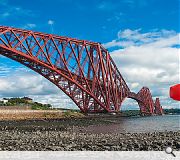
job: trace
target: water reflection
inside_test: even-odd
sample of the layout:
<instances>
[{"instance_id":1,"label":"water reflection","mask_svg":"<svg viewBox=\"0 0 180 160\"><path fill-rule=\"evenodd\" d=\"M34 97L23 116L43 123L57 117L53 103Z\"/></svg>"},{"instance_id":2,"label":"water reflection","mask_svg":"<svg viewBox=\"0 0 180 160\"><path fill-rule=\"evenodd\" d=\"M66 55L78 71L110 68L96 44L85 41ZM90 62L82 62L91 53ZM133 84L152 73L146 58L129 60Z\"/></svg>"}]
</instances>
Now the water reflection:
<instances>
[{"instance_id":1,"label":"water reflection","mask_svg":"<svg viewBox=\"0 0 180 160\"><path fill-rule=\"evenodd\" d=\"M112 121L114 122L110 124L106 124L100 125L98 126L94 125L79 129L77 129L77 131L89 133L96 133L94 134L101 133L122 133L129 132L133 133L146 132L165 131L179 131L180 129L180 115L166 115L162 116L158 116L142 117L129 117L125 118L123 117L119 117L110 121L112 122Z\"/></svg>"}]
</instances>

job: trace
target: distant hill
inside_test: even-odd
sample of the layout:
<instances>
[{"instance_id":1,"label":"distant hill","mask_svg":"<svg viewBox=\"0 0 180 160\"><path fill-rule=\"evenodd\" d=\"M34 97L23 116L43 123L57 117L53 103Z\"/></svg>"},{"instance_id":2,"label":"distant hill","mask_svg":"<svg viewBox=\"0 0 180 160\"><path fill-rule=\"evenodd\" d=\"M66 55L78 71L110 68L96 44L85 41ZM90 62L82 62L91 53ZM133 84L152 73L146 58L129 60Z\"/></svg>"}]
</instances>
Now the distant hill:
<instances>
[{"instance_id":1,"label":"distant hill","mask_svg":"<svg viewBox=\"0 0 180 160\"><path fill-rule=\"evenodd\" d=\"M52 109L52 106L49 104L43 104L36 102L32 102L34 101L30 98L28 97L25 97L21 98L8 98L7 100L7 98L0 101L0 109L26 109L41 110L47 110ZM4 101L5 100L7 101Z\"/></svg>"},{"instance_id":2,"label":"distant hill","mask_svg":"<svg viewBox=\"0 0 180 160\"><path fill-rule=\"evenodd\" d=\"M164 111L164 114L176 114L180 115L180 109L176 108L176 109L171 108L173 109L166 109L162 110Z\"/></svg>"}]
</instances>

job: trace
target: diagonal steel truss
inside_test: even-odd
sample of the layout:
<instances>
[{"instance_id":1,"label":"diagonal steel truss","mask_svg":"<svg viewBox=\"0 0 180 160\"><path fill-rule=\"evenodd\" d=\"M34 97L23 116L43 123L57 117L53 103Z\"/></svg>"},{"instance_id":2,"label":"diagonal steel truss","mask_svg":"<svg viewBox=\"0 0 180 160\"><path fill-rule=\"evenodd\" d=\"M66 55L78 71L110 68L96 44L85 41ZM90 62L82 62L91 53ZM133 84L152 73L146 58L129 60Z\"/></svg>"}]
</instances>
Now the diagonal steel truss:
<instances>
[{"instance_id":1,"label":"diagonal steel truss","mask_svg":"<svg viewBox=\"0 0 180 160\"><path fill-rule=\"evenodd\" d=\"M42 33L8 27L0 26L0 54L16 61L24 65L38 73L50 81L62 90L65 94L69 96L80 109L83 112L118 112L123 101L128 97L137 100L142 114L146 114L150 115L155 113L158 114L162 114L162 108L159 101L154 103L150 92L148 88L144 87L136 94L131 92L122 76L107 50L100 44L92 42L65 37Z\"/></svg>"}]
</instances>

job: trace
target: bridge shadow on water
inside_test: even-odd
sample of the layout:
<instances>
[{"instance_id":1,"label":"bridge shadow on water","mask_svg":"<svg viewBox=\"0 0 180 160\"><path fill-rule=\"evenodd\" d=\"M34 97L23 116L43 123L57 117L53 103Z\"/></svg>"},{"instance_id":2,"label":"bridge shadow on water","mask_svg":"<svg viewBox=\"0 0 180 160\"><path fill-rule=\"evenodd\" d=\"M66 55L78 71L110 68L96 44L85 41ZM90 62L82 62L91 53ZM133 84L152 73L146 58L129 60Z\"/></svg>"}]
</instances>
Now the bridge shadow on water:
<instances>
[{"instance_id":1,"label":"bridge shadow on water","mask_svg":"<svg viewBox=\"0 0 180 160\"><path fill-rule=\"evenodd\" d=\"M114 134L119 133L136 133L155 132L174 131L178 131L179 129L179 120L180 116L178 115L165 115L161 116L154 116L142 117L138 116L134 117L122 117L118 116L109 118L107 118L103 121L110 122L112 123L97 125L93 125L86 127L84 127L76 128L75 131L76 132L95 133L96 134L104 133L102 134L110 133Z\"/></svg>"}]
</instances>

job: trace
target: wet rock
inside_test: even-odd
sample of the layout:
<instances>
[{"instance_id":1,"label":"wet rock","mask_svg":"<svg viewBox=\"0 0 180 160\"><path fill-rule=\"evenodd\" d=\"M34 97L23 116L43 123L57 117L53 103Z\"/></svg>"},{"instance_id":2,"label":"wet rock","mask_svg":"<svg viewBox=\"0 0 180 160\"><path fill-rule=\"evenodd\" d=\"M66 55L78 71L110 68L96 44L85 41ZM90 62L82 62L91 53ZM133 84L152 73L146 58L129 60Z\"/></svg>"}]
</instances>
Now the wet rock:
<instances>
[{"instance_id":1,"label":"wet rock","mask_svg":"<svg viewBox=\"0 0 180 160\"><path fill-rule=\"evenodd\" d=\"M103 149L107 150L111 150L111 147L109 146L103 146Z\"/></svg>"},{"instance_id":2,"label":"wet rock","mask_svg":"<svg viewBox=\"0 0 180 160\"><path fill-rule=\"evenodd\" d=\"M175 140L174 145L178 150L180 150L180 142L176 141Z\"/></svg>"},{"instance_id":3,"label":"wet rock","mask_svg":"<svg viewBox=\"0 0 180 160\"><path fill-rule=\"evenodd\" d=\"M112 151L126 151L130 150L143 151L153 150L156 151L160 151L164 150L165 146L169 145L173 147L174 150L180 150L180 144L179 140L180 132L164 132L142 133L128 133L102 134L98 134L82 133L72 132L72 128L68 131L59 128L66 128L63 126L58 127L53 125L48 130L48 127L39 127L31 125L23 125L21 126L11 127L5 126L0 129L0 150L5 150L16 151L20 150L35 151L75 151L79 150L88 151L100 151L105 150ZM21 129L24 127L26 129Z\"/></svg>"}]
</instances>

